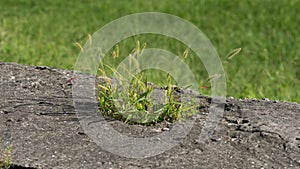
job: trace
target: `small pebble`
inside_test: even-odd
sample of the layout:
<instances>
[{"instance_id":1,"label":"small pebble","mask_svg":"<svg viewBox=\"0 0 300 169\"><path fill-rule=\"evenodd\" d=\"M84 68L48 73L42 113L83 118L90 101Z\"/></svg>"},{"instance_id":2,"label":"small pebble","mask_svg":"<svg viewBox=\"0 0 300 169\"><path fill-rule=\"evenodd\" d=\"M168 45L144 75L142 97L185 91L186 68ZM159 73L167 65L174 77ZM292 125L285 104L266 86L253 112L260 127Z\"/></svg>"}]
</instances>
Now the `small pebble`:
<instances>
[{"instance_id":1,"label":"small pebble","mask_svg":"<svg viewBox=\"0 0 300 169\"><path fill-rule=\"evenodd\" d=\"M193 151L197 154L201 154L203 152L199 149L196 149Z\"/></svg>"},{"instance_id":2,"label":"small pebble","mask_svg":"<svg viewBox=\"0 0 300 169\"><path fill-rule=\"evenodd\" d=\"M162 131L162 129L158 128L160 129L151 129L151 131L156 132L158 133Z\"/></svg>"},{"instance_id":3,"label":"small pebble","mask_svg":"<svg viewBox=\"0 0 300 169\"><path fill-rule=\"evenodd\" d=\"M232 96L228 97L228 99L235 99L233 98L235 97Z\"/></svg>"},{"instance_id":4,"label":"small pebble","mask_svg":"<svg viewBox=\"0 0 300 169\"><path fill-rule=\"evenodd\" d=\"M161 129L163 130L161 131L169 131L170 129L166 127Z\"/></svg>"},{"instance_id":5,"label":"small pebble","mask_svg":"<svg viewBox=\"0 0 300 169\"><path fill-rule=\"evenodd\" d=\"M160 141L162 139L158 138L155 138L155 141Z\"/></svg>"},{"instance_id":6,"label":"small pebble","mask_svg":"<svg viewBox=\"0 0 300 169\"><path fill-rule=\"evenodd\" d=\"M262 98L262 100L269 101L271 101L267 98Z\"/></svg>"}]
</instances>

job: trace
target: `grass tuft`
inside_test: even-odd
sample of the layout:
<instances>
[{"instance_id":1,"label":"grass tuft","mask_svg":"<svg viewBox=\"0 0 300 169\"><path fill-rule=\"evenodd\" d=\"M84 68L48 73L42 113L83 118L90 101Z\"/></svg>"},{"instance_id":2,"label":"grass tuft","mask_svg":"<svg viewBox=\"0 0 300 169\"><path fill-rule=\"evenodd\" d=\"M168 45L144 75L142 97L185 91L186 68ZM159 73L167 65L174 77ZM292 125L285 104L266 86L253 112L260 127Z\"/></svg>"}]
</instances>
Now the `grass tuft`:
<instances>
[{"instance_id":1,"label":"grass tuft","mask_svg":"<svg viewBox=\"0 0 300 169\"><path fill-rule=\"evenodd\" d=\"M11 166L11 155L12 147L10 146L8 146L3 152L0 157L0 168L5 169L9 169ZM0 139L0 144L1 142L1 137Z\"/></svg>"},{"instance_id":2,"label":"grass tuft","mask_svg":"<svg viewBox=\"0 0 300 169\"><path fill-rule=\"evenodd\" d=\"M176 89L179 88L172 85L172 78L170 74L167 74L167 86L156 86L152 83L148 82L143 72L135 75L127 69L123 69L129 76L129 80L123 76L120 72L108 65L102 64L102 66L113 72L115 76L116 81L107 80L101 84L98 85L98 97L100 112L105 116L109 116L123 121L128 124L132 124L153 125L160 122L165 121L173 122L181 119L186 115L191 115L192 109L195 109L195 103L194 105L186 103L180 102L180 98L176 94ZM133 56L139 56L145 48L146 44L140 49L140 42L137 40L136 46L132 51L129 57L131 58L133 64L138 64L137 60ZM104 68L100 68L99 70L104 76L107 74ZM115 52L119 49L116 45ZM161 100L162 97L165 100Z\"/></svg>"}]
</instances>

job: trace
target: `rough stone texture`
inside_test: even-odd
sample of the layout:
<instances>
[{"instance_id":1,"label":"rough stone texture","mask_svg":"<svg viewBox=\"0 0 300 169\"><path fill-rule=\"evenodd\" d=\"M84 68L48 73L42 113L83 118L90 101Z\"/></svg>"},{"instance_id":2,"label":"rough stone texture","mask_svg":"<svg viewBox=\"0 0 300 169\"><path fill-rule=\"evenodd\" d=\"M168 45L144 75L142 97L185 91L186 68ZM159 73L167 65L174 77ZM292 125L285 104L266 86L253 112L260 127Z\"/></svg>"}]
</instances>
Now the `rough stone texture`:
<instances>
[{"instance_id":1,"label":"rough stone texture","mask_svg":"<svg viewBox=\"0 0 300 169\"><path fill-rule=\"evenodd\" d=\"M179 145L159 155L142 159L132 159L118 156L103 150L88 137L82 129L76 115L72 99L72 81L76 80L70 71L54 69L46 67L39 67L25 66L17 64L0 62L0 134L1 140L0 152L7 146L12 146L12 168L68 168L72 169L77 168L164 168L274 168L300 168L300 104L277 101L247 99L239 100L227 99L224 114L210 140L206 143L200 143L196 141L207 116L207 108L201 108L195 124L189 134L181 140ZM146 127L137 125L133 126L126 125L119 121L111 120L109 123L120 132L146 137L159 132L170 132L173 124L162 124L152 127Z\"/></svg>"}]
</instances>

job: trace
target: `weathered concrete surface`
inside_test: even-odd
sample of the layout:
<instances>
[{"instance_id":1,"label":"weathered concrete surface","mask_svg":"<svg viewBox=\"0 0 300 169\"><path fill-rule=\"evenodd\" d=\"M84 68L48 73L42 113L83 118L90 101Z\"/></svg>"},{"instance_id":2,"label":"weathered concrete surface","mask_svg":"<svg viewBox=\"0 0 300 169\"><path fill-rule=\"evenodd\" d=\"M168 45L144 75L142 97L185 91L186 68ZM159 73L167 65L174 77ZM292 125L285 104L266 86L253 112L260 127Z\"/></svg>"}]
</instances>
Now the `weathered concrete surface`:
<instances>
[{"instance_id":1,"label":"weathered concrete surface","mask_svg":"<svg viewBox=\"0 0 300 169\"><path fill-rule=\"evenodd\" d=\"M300 105L295 103L260 100L241 100L227 99L224 116L221 120L215 132L207 144L196 142L207 115L205 107L201 109L201 116L197 116L196 123L188 136L181 140L181 144L159 155L142 159L131 159L118 156L105 151L98 146L85 134L80 125L73 106L71 86L70 82L73 76L71 71L53 69L46 67L36 67L0 62L0 135L2 139L0 150L4 149L7 145L12 145L12 164L20 166L38 168L89 168L176 168L300 168ZM150 128L139 126L129 126L117 121L111 121L110 124L116 129L124 133L134 134L145 137L153 134L153 129L160 129L160 125Z\"/></svg>"}]
</instances>

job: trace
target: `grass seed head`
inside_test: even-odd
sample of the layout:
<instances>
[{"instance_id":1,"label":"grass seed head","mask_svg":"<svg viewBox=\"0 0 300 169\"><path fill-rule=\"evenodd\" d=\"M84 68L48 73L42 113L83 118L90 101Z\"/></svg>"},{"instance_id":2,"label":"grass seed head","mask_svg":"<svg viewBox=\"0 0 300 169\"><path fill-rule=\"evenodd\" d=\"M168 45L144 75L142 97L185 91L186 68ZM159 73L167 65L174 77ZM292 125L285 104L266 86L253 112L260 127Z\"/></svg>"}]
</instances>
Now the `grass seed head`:
<instances>
[{"instance_id":1,"label":"grass seed head","mask_svg":"<svg viewBox=\"0 0 300 169\"><path fill-rule=\"evenodd\" d=\"M189 54L189 50L187 49L186 49L183 54L183 57L186 58L187 58L188 54Z\"/></svg>"},{"instance_id":2,"label":"grass seed head","mask_svg":"<svg viewBox=\"0 0 300 169\"><path fill-rule=\"evenodd\" d=\"M82 45L78 42L73 43L79 48L82 53L83 49Z\"/></svg>"},{"instance_id":3,"label":"grass seed head","mask_svg":"<svg viewBox=\"0 0 300 169\"><path fill-rule=\"evenodd\" d=\"M227 57L228 59L232 59L234 56L240 52L242 48L238 48L236 49L235 49L228 54Z\"/></svg>"}]
</instances>

